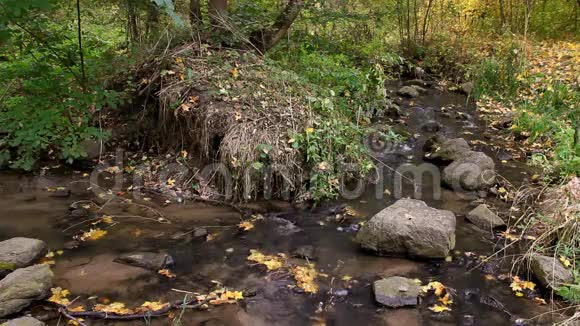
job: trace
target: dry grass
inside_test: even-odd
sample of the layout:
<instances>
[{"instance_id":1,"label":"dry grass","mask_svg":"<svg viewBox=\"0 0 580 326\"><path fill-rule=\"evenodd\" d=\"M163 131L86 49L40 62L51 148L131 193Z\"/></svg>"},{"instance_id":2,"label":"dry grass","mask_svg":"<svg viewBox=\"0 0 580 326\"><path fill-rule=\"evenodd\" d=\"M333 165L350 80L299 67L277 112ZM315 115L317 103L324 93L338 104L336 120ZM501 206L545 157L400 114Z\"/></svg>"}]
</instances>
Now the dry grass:
<instances>
[{"instance_id":1,"label":"dry grass","mask_svg":"<svg viewBox=\"0 0 580 326\"><path fill-rule=\"evenodd\" d=\"M215 50L188 43L143 66L140 74L142 90L156 90L154 97L158 111L159 136L164 146L199 154L205 163L219 162L225 164L234 175L234 200L251 199L246 196L241 198L244 182L244 172L256 167L255 162L272 164L279 173L276 179L278 184L284 181L291 185L292 192L302 188L303 154L289 144L289 140L295 135L303 132L311 116L308 100L310 90L293 75L267 63L252 52L236 50ZM254 198L263 187L252 181L245 193Z\"/></svg>"}]
</instances>

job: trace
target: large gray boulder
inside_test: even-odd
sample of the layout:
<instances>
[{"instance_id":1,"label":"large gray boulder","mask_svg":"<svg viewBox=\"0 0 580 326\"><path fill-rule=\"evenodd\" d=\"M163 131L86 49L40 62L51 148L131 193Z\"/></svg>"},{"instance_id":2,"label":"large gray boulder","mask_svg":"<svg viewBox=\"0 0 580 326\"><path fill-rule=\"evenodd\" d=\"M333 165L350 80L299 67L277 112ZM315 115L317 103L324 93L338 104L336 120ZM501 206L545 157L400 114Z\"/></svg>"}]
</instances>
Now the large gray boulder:
<instances>
[{"instance_id":1,"label":"large gray boulder","mask_svg":"<svg viewBox=\"0 0 580 326\"><path fill-rule=\"evenodd\" d=\"M12 269L30 266L37 260L45 255L47 251L47 246L45 242L37 239L18 237L0 242L0 266L4 265L5 267L14 266Z\"/></svg>"},{"instance_id":2,"label":"large gray boulder","mask_svg":"<svg viewBox=\"0 0 580 326\"><path fill-rule=\"evenodd\" d=\"M504 221L496 214L488 208L488 206L484 204L481 204L467 214L467 219L480 228L487 230L491 230L498 227L502 227L506 225Z\"/></svg>"},{"instance_id":3,"label":"large gray boulder","mask_svg":"<svg viewBox=\"0 0 580 326\"><path fill-rule=\"evenodd\" d=\"M432 160L446 162L451 162L471 151L470 147L466 140L462 138L449 139L443 136L434 136L428 140L425 144L424 148L425 154L425 158Z\"/></svg>"},{"instance_id":4,"label":"large gray boulder","mask_svg":"<svg viewBox=\"0 0 580 326\"><path fill-rule=\"evenodd\" d=\"M398 95L405 97L411 98L415 98L419 96L419 91L415 88L411 86L402 86L397 92Z\"/></svg>"},{"instance_id":5,"label":"large gray boulder","mask_svg":"<svg viewBox=\"0 0 580 326\"><path fill-rule=\"evenodd\" d=\"M135 252L121 255L114 260L115 262L122 263L148 269L153 271L157 271L165 268L169 266L174 264L173 257L165 253L145 252Z\"/></svg>"},{"instance_id":6,"label":"large gray boulder","mask_svg":"<svg viewBox=\"0 0 580 326\"><path fill-rule=\"evenodd\" d=\"M470 151L461 155L443 170L443 179L446 184L457 190L465 190L470 191L487 189L492 185L495 180L495 164L492 158L481 152Z\"/></svg>"},{"instance_id":7,"label":"large gray boulder","mask_svg":"<svg viewBox=\"0 0 580 326\"><path fill-rule=\"evenodd\" d=\"M373 290L376 301L385 306L394 308L406 306L414 306L418 304L418 299L420 291L420 286L413 280L398 276L388 278L375 281L373 285Z\"/></svg>"},{"instance_id":8,"label":"large gray boulder","mask_svg":"<svg viewBox=\"0 0 580 326\"><path fill-rule=\"evenodd\" d=\"M45 326L46 324L34 318L30 317L20 317L22 318L13 319L6 322L2 324L0 324L0 326Z\"/></svg>"},{"instance_id":9,"label":"large gray boulder","mask_svg":"<svg viewBox=\"0 0 580 326\"><path fill-rule=\"evenodd\" d=\"M384 209L373 217L361 228L356 237L356 241L364 248L380 255L392 255L396 256L407 255L412 257L435 258L445 258L455 246L455 239L456 217L451 211L441 210L429 207L424 201L409 199L402 199Z\"/></svg>"},{"instance_id":10,"label":"large gray boulder","mask_svg":"<svg viewBox=\"0 0 580 326\"><path fill-rule=\"evenodd\" d=\"M544 287L557 288L563 284L569 284L573 283L574 279L572 272L564 267L559 260L554 257L545 256L537 254L535 254L530 257L530 266L532 271L538 280Z\"/></svg>"},{"instance_id":11,"label":"large gray boulder","mask_svg":"<svg viewBox=\"0 0 580 326\"><path fill-rule=\"evenodd\" d=\"M16 270L8 275L4 279L0 281L0 318L16 313L20 311L29 305L34 301L45 298L48 294L53 284L53 280L54 276L48 265L36 265Z\"/></svg>"}]
</instances>

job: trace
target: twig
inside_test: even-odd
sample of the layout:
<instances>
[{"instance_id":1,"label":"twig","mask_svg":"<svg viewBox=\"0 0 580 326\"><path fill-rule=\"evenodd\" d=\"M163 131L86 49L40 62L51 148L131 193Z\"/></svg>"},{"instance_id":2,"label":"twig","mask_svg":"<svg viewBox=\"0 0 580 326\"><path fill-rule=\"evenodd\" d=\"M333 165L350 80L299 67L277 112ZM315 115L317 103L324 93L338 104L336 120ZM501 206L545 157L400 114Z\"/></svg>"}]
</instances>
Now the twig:
<instances>
[{"instance_id":1,"label":"twig","mask_svg":"<svg viewBox=\"0 0 580 326\"><path fill-rule=\"evenodd\" d=\"M59 313L61 314L70 320L75 322L77 325L82 326L87 326L87 325L77 318L76 318L70 314L66 308L62 307L60 308L59 309Z\"/></svg>"}]
</instances>

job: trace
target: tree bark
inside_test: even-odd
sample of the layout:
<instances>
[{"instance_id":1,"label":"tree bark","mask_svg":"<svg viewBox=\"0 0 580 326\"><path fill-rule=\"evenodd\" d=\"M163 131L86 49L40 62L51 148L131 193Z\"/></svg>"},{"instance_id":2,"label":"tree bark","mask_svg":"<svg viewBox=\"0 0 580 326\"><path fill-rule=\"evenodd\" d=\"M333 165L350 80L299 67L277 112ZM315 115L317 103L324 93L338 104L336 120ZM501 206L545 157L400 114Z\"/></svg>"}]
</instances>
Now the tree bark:
<instances>
[{"instance_id":1,"label":"tree bark","mask_svg":"<svg viewBox=\"0 0 580 326\"><path fill-rule=\"evenodd\" d=\"M289 0L285 8L276 19L272 26L256 33L252 39L253 43L260 51L264 52L270 49L278 43L288 32L291 26L299 14L304 4L302 0Z\"/></svg>"},{"instance_id":2,"label":"tree bark","mask_svg":"<svg viewBox=\"0 0 580 326\"><path fill-rule=\"evenodd\" d=\"M500 19L500 33L502 33L505 31L506 19L504 4L504 0L499 0Z\"/></svg>"},{"instance_id":3,"label":"tree bark","mask_svg":"<svg viewBox=\"0 0 580 326\"><path fill-rule=\"evenodd\" d=\"M190 6L189 10L190 10L189 14L191 26L192 28L199 27L202 23L201 2L200 0L190 0Z\"/></svg>"},{"instance_id":4,"label":"tree bark","mask_svg":"<svg viewBox=\"0 0 580 326\"><path fill-rule=\"evenodd\" d=\"M215 25L222 25L223 20L228 17L228 0L209 0L208 5L208 12L212 22Z\"/></svg>"}]
</instances>

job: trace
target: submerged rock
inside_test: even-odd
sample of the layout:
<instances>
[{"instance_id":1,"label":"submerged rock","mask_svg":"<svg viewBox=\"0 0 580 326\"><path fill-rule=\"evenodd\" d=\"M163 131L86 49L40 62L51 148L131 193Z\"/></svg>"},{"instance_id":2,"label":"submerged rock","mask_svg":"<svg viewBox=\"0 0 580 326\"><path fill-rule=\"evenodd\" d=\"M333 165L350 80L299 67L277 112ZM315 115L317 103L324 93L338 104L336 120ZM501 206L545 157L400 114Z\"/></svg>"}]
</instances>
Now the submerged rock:
<instances>
[{"instance_id":1,"label":"submerged rock","mask_svg":"<svg viewBox=\"0 0 580 326\"><path fill-rule=\"evenodd\" d=\"M441 130L442 129L442 125L438 122L434 120L430 120L422 124L420 128L422 132L436 132Z\"/></svg>"},{"instance_id":2,"label":"submerged rock","mask_svg":"<svg viewBox=\"0 0 580 326\"><path fill-rule=\"evenodd\" d=\"M556 288L565 283L573 283L574 279L572 272L564 267L559 260L554 257L545 256L537 254L533 254L530 259L530 266L534 274L540 283L545 287Z\"/></svg>"},{"instance_id":3,"label":"submerged rock","mask_svg":"<svg viewBox=\"0 0 580 326\"><path fill-rule=\"evenodd\" d=\"M405 82L405 85L410 86L418 86L422 87L427 88L431 86L431 83L428 82L421 79L413 79Z\"/></svg>"},{"instance_id":4,"label":"submerged rock","mask_svg":"<svg viewBox=\"0 0 580 326\"><path fill-rule=\"evenodd\" d=\"M310 245L305 245L297 248L292 252L292 256L304 259L311 260L316 260L316 255L314 246Z\"/></svg>"},{"instance_id":5,"label":"submerged rock","mask_svg":"<svg viewBox=\"0 0 580 326\"><path fill-rule=\"evenodd\" d=\"M14 267L12 269L30 266L32 264L47 253L47 246L45 242L37 239L18 237L0 242L0 270L3 269L2 265Z\"/></svg>"},{"instance_id":6,"label":"submerged rock","mask_svg":"<svg viewBox=\"0 0 580 326\"><path fill-rule=\"evenodd\" d=\"M42 326L46 325L46 324L34 318L30 317L20 317L22 318L12 319L0 325L3 326Z\"/></svg>"},{"instance_id":7,"label":"submerged rock","mask_svg":"<svg viewBox=\"0 0 580 326\"><path fill-rule=\"evenodd\" d=\"M116 258L113 262L118 262L151 270L156 271L163 269L169 266L174 264L173 258L169 255L165 253L143 252L136 252L134 253L124 254Z\"/></svg>"},{"instance_id":8,"label":"submerged rock","mask_svg":"<svg viewBox=\"0 0 580 326\"><path fill-rule=\"evenodd\" d=\"M376 302L388 307L397 308L395 307L414 306L418 304L418 298L420 291L420 287L414 280L398 276L395 276L373 282L373 289Z\"/></svg>"},{"instance_id":9,"label":"submerged rock","mask_svg":"<svg viewBox=\"0 0 580 326\"><path fill-rule=\"evenodd\" d=\"M356 237L356 241L364 248L375 252L381 255L407 255L415 257L434 258L445 258L455 246L455 235L456 219L454 214L450 211L436 209L429 207L424 201L409 199L401 199L394 204L384 209L373 217L361 228Z\"/></svg>"},{"instance_id":10,"label":"submerged rock","mask_svg":"<svg viewBox=\"0 0 580 326\"><path fill-rule=\"evenodd\" d=\"M425 157L430 160L435 160L445 162L452 162L471 150L469 145L465 139L461 138L450 139L443 136L434 136L425 143L424 150L426 152Z\"/></svg>"},{"instance_id":11,"label":"submerged rock","mask_svg":"<svg viewBox=\"0 0 580 326\"><path fill-rule=\"evenodd\" d=\"M16 313L20 311L29 305L34 301L42 299L48 295L49 291L53 284L53 274L48 265L37 265L19 269L7 275L4 279L0 281L0 318L9 315Z\"/></svg>"},{"instance_id":12,"label":"submerged rock","mask_svg":"<svg viewBox=\"0 0 580 326\"><path fill-rule=\"evenodd\" d=\"M506 224L499 216L489 209L487 205L481 204L467 214L467 219L477 226L485 230L490 230L499 227L504 227Z\"/></svg>"},{"instance_id":13,"label":"submerged rock","mask_svg":"<svg viewBox=\"0 0 580 326\"><path fill-rule=\"evenodd\" d=\"M411 86L402 86L397 92L398 95L405 97L411 98L415 98L419 96L419 91L413 87Z\"/></svg>"},{"instance_id":14,"label":"submerged rock","mask_svg":"<svg viewBox=\"0 0 580 326\"><path fill-rule=\"evenodd\" d=\"M487 189L495 180L495 162L488 156L481 152L470 151L465 153L455 160L443 170L443 178L445 183L457 190L470 190L468 191Z\"/></svg>"}]
</instances>

